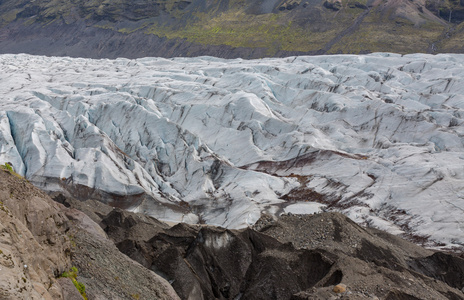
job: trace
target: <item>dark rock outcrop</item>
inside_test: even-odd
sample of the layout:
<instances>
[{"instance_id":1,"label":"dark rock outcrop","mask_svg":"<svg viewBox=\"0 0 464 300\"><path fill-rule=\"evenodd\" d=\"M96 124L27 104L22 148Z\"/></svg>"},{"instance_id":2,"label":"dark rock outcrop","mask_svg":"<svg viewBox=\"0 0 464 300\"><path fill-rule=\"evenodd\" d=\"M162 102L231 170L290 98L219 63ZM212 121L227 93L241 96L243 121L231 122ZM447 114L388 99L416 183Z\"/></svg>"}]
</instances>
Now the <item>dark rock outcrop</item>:
<instances>
[{"instance_id":1,"label":"dark rock outcrop","mask_svg":"<svg viewBox=\"0 0 464 300\"><path fill-rule=\"evenodd\" d=\"M410 262L411 268L416 271L432 278L442 281L455 288L460 289L464 288L464 259L449 254L438 252L430 256L415 259Z\"/></svg>"},{"instance_id":2,"label":"dark rock outcrop","mask_svg":"<svg viewBox=\"0 0 464 300\"><path fill-rule=\"evenodd\" d=\"M328 8L329 9L333 9L331 10L337 11L341 9L342 7L342 1L340 0L326 0L324 3L324 7Z\"/></svg>"},{"instance_id":3,"label":"dark rock outcrop","mask_svg":"<svg viewBox=\"0 0 464 300\"><path fill-rule=\"evenodd\" d=\"M428 0L424 2L426 3L426 8L434 13L441 18L447 21L458 24L464 21L464 1L454 0Z\"/></svg>"},{"instance_id":4,"label":"dark rock outcrop","mask_svg":"<svg viewBox=\"0 0 464 300\"><path fill-rule=\"evenodd\" d=\"M282 244L273 238L250 229L238 231L208 226L199 226L180 224L168 228L154 221L142 220L138 215L116 209L102 219L101 224L109 236L123 253L147 267L162 275L171 282L182 299L233 299L239 295L247 299L289 299L293 293L312 287L328 275L333 262L322 253L315 250L297 250L289 244ZM153 235L150 239L147 235L148 231Z\"/></svg>"},{"instance_id":5,"label":"dark rock outcrop","mask_svg":"<svg viewBox=\"0 0 464 300\"><path fill-rule=\"evenodd\" d=\"M334 267L337 271L332 273L332 281L327 281L325 285L319 285L312 291L299 293L295 299L327 299L327 286L342 282L347 285L354 299L368 299L374 295L380 299L464 299L464 295L460 290L464 285L460 281L464 273L460 267L452 267L448 264L453 260L453 265L462 266L464 260L458 257L439 252L435 253L397 237L375 229L360 227L343 215L336 213L325 213L311 216L283 216L277 220L267 217L261 218L254 227L259 231L276 238L282 242L289 242L301 249L316 249L324 250L331 254L334 261ZM439 267L440 262L445 264ZM311 298L316 296L320 298Z\"/></svg>"},{"instance_id":6,"label":"dark rock outcrop","mask_svg":"<svg viewBox=\"0 0 464 300\"><path fill-rule=\"evenodd\" d=\"M266 214L253 227L241 230L230 230L210 226L179 224L170 227L152 218L116 209L105 213L101 205L90 201L84 203L68 201L72 205L77 204L91 211L104 230L122 252L168 280L182 299L259 299L327 299L341 297L345 299L418 299L463 299L461 279L464 272L458 268L448 266L452 260L454 265L460 265L462 258L428 250L397 237L375 229L362 228L343 215L336 213L326 213L314 215L284 215L277 219ZM334 285L346 286L346 292L334 293ZM453 269L444 276L444 268Z\"/></svg>"}]
</instances>

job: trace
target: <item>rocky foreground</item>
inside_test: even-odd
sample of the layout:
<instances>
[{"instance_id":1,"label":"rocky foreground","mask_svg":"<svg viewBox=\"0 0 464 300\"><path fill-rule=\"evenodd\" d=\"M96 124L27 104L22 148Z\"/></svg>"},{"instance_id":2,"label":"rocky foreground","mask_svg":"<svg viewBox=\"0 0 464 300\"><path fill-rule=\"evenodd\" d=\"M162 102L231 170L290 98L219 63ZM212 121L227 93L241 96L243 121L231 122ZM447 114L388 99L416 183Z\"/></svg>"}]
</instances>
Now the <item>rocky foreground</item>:
<instances>
[{"instance_id":1,"label":"rocky foreground","mask_svg":"<svg viewBox=\"0 0 464 300\"><path fill-rule=\"evenodd\" d=\"M464 260L456 256L428 250L384 232L359 226L343 215L336 213L324 213L313 215L283 215L278 219L264 214L253 227L240 230L230 230L214 226L178 224L172 226L147 216L116 209L95 201L83 202L55 195L55 201L25 180L7 171L0 171L0 299L83 299L69 279L60 276L74 265L78 270L77 281L85 285L86 298L91 299L389 299L464 299Z\"/></svg>"},{"instance_id":2,"label":"rocky foreground","mask_svg":"<svg viewBox=\"0 0 464 300\"><path fill-rule=\"evenodd\" d=\"M85 284L88 299L133 299L139 295L143 299L178 299L176 293L164 279L122 254L99 226L83 213L75 209L66 208L26 181L6 171L0 170L0 299L83 299L69 278L60 277L64 272L69 271L76 261L81 262L78 266L79 275L77 280Z\"/></svg>"}]
</instances>

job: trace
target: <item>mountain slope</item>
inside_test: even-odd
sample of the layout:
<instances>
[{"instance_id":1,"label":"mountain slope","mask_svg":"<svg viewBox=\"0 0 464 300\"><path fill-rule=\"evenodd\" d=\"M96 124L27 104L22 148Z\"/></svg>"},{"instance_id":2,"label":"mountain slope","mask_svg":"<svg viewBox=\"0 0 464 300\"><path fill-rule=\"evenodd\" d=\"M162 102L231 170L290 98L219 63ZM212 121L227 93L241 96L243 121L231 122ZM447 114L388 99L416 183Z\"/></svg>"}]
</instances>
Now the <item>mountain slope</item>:
<instances>
[{"instance_id":1,"label":"mountain slope","mask_svg":"<svg viewBox=\"0 0 464 300\"><path fill-rule=\"evenodd\" d=\"M26 180L1 168L0 173L0 299L23 299L27 300L54 299L84 299L68 278L60 277L64 272L70 270L72 265L78 267L77 281L85 284L85 290L89 299L152 299L179 299L170 285L163 279L122 254L99 226L83 213L75 209L66 208L32 185ZM123 283L115 277L125 278Z\"/></svg>"},{"instance_id":2,"label":"mountain slope","mask_svg":"<svg viewBox=\"0 0 464 300\"><path fill-rule=\"evenodd\" d=\"M39 0L32 2L7 0L0 2L0 53L17 53L22 52L34 54L113 58L122 56L130 58L150 56L164 57L210 55L229 58L237 57L252 58L267 56L285 56L299 54L362 53L385 51L401 53L426 52L462 52L461 40L462 30L457 24L463 20L459 12L464 8L452 1L398 0L379 1L375 0L325 0L289 1L285 0L259 1L228 0L206 1L201 0L187 1L155 1L141 0L134 3L122 0L116 1Z\"/></svg>"}]
</instances>

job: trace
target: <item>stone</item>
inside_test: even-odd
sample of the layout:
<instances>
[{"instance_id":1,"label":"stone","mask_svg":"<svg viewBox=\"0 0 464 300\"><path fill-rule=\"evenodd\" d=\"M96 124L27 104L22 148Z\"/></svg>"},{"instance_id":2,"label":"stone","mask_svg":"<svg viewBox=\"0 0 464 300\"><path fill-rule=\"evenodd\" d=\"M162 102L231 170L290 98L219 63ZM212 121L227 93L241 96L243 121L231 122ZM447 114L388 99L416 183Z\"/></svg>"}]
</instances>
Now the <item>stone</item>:
<instances>
[{"instance_id":1,"label":"stone","mask_svg":"<svg viewBox=\"0 0 464 300\"><path fill-rule=\"evenodd\" d=\"M326 0L324 3L324 7L328 8L329 9L333 9L331 10L337 11L341 9L342 8L342 4L341 0Z\"/></svg>"},{"instance_id":2,"label":"stone","mask_svg":"<svg viewBox=\"0 0 464 300\"><path fill-rule=\"evenodd\" d=\"M333 291L336 293L345 293L347 289L347 286L344 284L339 284L337 285L333 288Z\"/></svg>"},{"instance_id":3,"label":"stone","mask_svg":"<svg viewBox=\"0 0 464 300\"><path fill-rule=\"evenodd\" d=\"M60 285L62 290L63 298L67 300L82 300L83 298L77 289L69 278L60 278L57 280Z\"/></svg>"}]
</instances>

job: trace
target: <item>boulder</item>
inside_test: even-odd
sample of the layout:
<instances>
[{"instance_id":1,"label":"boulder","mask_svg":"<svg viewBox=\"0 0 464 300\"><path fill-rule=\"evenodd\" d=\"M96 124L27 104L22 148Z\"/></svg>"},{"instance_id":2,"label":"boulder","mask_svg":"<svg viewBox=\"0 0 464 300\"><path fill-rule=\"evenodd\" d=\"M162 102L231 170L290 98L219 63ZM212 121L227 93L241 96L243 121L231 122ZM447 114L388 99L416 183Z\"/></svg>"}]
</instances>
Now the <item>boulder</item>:
<instances>
[{"instance_id":1,"label":"boulder","mask_svg":"<svg viewBox=\"0 0 464 300\"><path fill-rule=\"evenodd\" d=\"M342 7L342 1L340 0L326 0L323 5L327 8L336 11L340 10Z\"/></svg>"},{"instance_id":2,"label":"boulder","mask_svg":"<svg viewBox=\"0 0 464 300\"><path fill-rule=\"evenodd\" d=\"M334 292L338 294L339 293L345 293L347 290L347 288L345 284L339 284L335 286L334 285L333 292Z\"/></svg>"}]
</instances>

